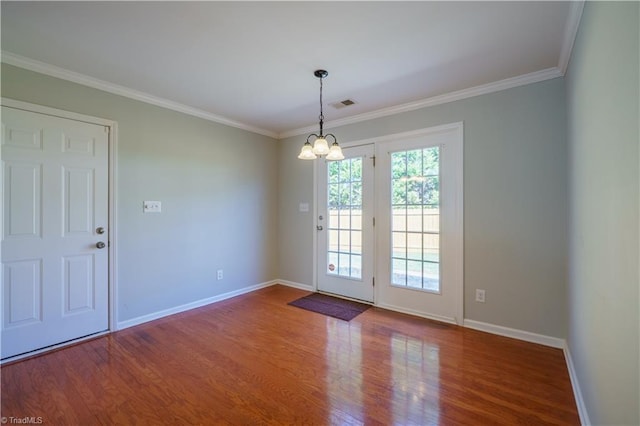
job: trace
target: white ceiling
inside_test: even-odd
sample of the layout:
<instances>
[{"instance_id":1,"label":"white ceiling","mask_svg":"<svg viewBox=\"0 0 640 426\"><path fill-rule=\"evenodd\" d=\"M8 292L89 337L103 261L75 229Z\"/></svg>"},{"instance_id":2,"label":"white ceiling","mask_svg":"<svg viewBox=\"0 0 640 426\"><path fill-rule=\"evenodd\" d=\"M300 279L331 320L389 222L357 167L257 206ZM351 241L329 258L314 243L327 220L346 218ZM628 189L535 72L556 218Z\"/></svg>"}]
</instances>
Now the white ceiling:
<instances>
[{"instance_id":1,"label":"white ceiling","mask_svg":"<svg viewBox=\"0 0 640 426\"><path fill-rule=\"evenodd\" d=\"M330 71L324 82L325 117L329 125L354 116L366 117L391 107L424 101L439 96L545 70L547 76L563 75L577 26L575 3L562 2L167 2L1 2L3 61L52 73L114 92L127 94L222 122L277 137L291 135L317 125L319 84L312 72L320 67ZM337 110L329 104L346 99L353 99L357 104Z\"/></svg>"}]
</instances>

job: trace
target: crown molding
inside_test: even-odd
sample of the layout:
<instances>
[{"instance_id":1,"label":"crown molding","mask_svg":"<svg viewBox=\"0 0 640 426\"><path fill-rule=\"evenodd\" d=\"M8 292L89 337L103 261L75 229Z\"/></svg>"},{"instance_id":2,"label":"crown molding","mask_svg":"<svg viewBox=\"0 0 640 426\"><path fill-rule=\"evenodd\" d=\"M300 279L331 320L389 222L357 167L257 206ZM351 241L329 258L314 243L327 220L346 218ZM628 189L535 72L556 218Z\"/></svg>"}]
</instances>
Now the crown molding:
<instances>
[{"instance_id":1,"label":"crown molding","mask_svg":"<svg viewBox=\"0 0 640 426\"><path fill-rule=\"evenodd\" d=\"M8 52L2 51L1 61L4 63L86 86L204 119L277 139L282 139L315 131L316 125L309 126L278 133L253 126L205 111L129 88L112 83ZM333 128L447 103L517 87L563 76L564 72L560 67L566 69L582 12L584 1L572 2L572 11L567 28L559 67L554 67L510 78L416 101L335 120L325 122L325 128Z\"/></svg>"},{"instance_id":2,"label":"crown molding","mask_svg":"<svg viewBox=\"0 0 640 426\"><path fill-rule=\"evenodd\" d=\"M97 89L164 108L232 127L274 138L278 137L277 133L243 123L199 109L133 89L95 78L89 76L18 55L2 50L1 57L1 62L14 66Z\"/></svg>"},{"instance_id":3,"label":"crown molding","mask_svg":"<svg viewBox=\"0 0 640 426\"><path fill-rule=\"evenodd\" d=\"M525 85L560 77L564 74L556 67L546 69L523 75L510 78L453 92L399 105L335 120L325 122L325 128L333 128L397 114L456 101ZM311 132L315 130L317 126L308 126L308 127L291 130L279 134L277 138L281 139Z\"/></svg>"},{"instance_id":4,"label":"crown molding","mask_svg":"<svg viewBox=\"0 0 640 426\"><path fill-rule=\"evenodd\" d=\"M558 67L564 77L567 70L573 47L577 34L584 7L584 0L577 0L570 3L570 9L565 28L565 32L559 59Z\"/></svg>"}]
</instances>

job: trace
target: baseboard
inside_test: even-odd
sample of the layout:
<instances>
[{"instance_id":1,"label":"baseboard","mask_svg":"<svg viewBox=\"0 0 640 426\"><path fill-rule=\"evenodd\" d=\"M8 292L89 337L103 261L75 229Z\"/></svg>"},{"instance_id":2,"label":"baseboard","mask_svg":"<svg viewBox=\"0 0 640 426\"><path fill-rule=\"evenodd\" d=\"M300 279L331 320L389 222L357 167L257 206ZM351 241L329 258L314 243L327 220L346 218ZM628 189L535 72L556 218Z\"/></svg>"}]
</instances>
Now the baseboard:
<instances>
[{"instance_id":1,"label":"baseboard","mask_svg":"<svg viewBox=\"0 0 640 426\"><path fill-rule=\"evenodd\" d=\"M564 339L543 335L521 330L506 327L478 321L468 319L464 319L464 325L465 327L481 331L525 341L561 349L564 348L565 343Z\"/></svg>"},{"instance_id":2,"label":"baseboard","mask_svg":"<svg viewBox=\"0 0 640 426\"><path fill-rule=\"evenodd\" d=\"M120 330L141 324L175 314L204 306L254 291L274 285L279 284L304 290L313 291L312 286L285 280L277 279L225 293L192 302L163 310L124 321L118 322L116 330Z\"/></svg>"},{"instance_id":3,"label":"baseboard","mask_svg":"<svg viewBox=\"0 0 640 426\"><path fill-rule=\"evenodd\" d=\"M291 281L278 279L280 280L275 280L276 285L277 284L281 284L286 286L309 291L314 291L313 287L310 285L308 285Z\"/></svg>"},{"instance_id":4,"label":"baseboard","mask_svg":"<svg viewBox=\"0 0 640 426\"><path fill-rule=\"evenodd\" d=\"M282 281L276 280L266 282L262 283L225 293L214 296L167 309L138 317L123 321L117 323L117 330L120 330L141 324L168 316L204 306L254 291L280 283Z\"/></svg>"},{"instance_id":5,"label":"baseboard","mask_svg":"<svg viewBox=\"0 0 640 426\"><path fill-rule=\"evenodd\" d=\"M580 388L578 379L567 342L564 342L563 350L569 374L577 407L581 423L581 424L586 426L591 424L582 395Z\"/></svg>"},{"instance_id":6,"label":"baseboard","mask_svg":"<svg viewBox=\"0 0 640 426\"><path fill-rule=\"evenodd\" d=\"M426 314L422 312L404 308L393 305L381 303L377 303L379 304L374 304L374 306L384 309L406 314L437 321L457 325L455 318L451 318L442 316Z\"/></svg>"}]
</instances>

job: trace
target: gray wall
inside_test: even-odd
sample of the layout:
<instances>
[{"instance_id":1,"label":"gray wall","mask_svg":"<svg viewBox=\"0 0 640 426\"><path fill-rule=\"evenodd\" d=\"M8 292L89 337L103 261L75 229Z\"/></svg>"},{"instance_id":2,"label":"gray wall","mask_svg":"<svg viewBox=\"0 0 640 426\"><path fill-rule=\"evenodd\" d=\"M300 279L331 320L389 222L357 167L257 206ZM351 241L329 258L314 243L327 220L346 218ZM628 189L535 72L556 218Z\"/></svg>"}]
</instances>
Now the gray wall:
<instances>
[{"instance_id":1,"label":"gray wall","mask_svg":"<svg viewBox=\"0 0 640 426\"><path fill-rule=\"evenodd\" d=\"M590 420L594 424L640 425L639 316L639 169L639 16L639 3L586 2L566 79L568 120L570 203L569 322L568 343Z\"/></svg>"},{"instance_id":2,"label":"gray wall","mask_svg":"<svg viewBox=\"0 0 640 426\"><path fill-rule=\"evenodd\" d=\"M211 122L3 64L1 96L118 121L119 126L118 151L118 236L118 321L123 321L267 281L277 278L277 142L270 138ZM142 214L142 200L162 200L162 214ZM216 281L217 268L224 269L224 280Z\"/></svg>"},{"instance_id":3,"label":"gray wall","mask_svg":"<svg viewBox=\"0 0 640 426\"><path fill-rule=\"evenodd\" d=\"M353 141L460 121L464 121L464 229L465 318L557 337L566 337L567 192L564 85L563 78L544 82L419 110L332 129L342 142ZM282 140L280 148L280 278L311 286L314 221L312 213L298 213L299 202L313 202L313 164L296 158L306 135ZM486 289L486 304L474 302L475 288Z\"/></svg>"}]
</instances>

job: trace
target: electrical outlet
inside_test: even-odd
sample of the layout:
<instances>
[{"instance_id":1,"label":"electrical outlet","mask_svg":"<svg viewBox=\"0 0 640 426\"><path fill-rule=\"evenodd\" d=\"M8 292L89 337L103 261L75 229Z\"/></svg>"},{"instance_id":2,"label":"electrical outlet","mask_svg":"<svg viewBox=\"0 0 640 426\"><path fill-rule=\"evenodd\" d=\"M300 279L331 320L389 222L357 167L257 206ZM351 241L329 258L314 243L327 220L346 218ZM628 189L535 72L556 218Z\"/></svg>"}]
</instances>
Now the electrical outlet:
<instances>
[{"instance_id":1,"label":"electrical outlet","mask_svg":"<svg viewBox=\"0 0 640 426\"><path fill-rule=\"evenodd\" d=\"M223 278L223 271L224 270L220 269L218 270L217 271L217 280L222 280Z\"/></svg>"},{"instance_id":2,"label":"electrical outlet","mask_svg":"<svg viewBox=\"0 0 640 426\"><path fill-rule=\"evenodd\" d=\"M485 290L483 289L476 289L476 302L479 302L484 303L485 301Z\"/></svg>"}]
</instances>

